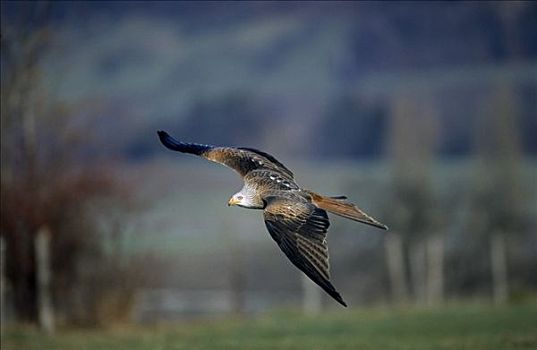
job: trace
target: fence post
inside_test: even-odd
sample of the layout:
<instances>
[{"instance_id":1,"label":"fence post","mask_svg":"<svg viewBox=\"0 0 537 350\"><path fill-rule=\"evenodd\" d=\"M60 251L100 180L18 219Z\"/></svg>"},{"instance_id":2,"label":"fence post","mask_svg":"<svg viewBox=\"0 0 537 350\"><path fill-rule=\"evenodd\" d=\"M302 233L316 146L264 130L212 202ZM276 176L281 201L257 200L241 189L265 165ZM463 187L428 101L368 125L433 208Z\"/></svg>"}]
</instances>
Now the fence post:
<instances>
[{"instance_id":1,"label":"fence post","mask_svg":"<svg viewBox=\"0 0 537 350\"><path fill-rule=\"evenodd\" d=\"M404 256L403 243L400 234L391 232L386 235L385 245L387 262L392 300L393 304L405 304L408 300L408 289Z\"/></svg>"},{"instance_id":2,"label":"fence post","mask_svg":"<svg viewBox=\"0 0 537 350\"><path fill-rule=\"evenodd\" d=\"M494 302L498 305L507 301L509 292L508 283L507 261L505 237L501 233L497 232L491 236L491 258Z\"/></svg>"},{"instance_id":3,"label":"fence post","mask_svg":"<svg viewBox=\"0 0 537 350\"><path fill-rule=\"evenodd\" d=\"M443 302L444 294L444 239L441 233L432 236L427 239L427 301L430 307Z\"/></svg>"},{"instance_id":4,"label":"fence post","mask_svg":"<svg viewBox=\"0 0 537 350\"><path fill-rule=\"evenodd\" d=\"M303 310L304 314L309 315L317 315L321 312L322 304L322 296L320 288L313 282L304 274L302 274L303 300Z\"/></svg>"},{"instance_id":5,"label":"fence post","mask_svg":"<svg viewBox=\"0 0 537 350\"><path fill-rule=\"evenodd\" d=\"M53 333L55 328L54 319L54 312L51 297L51 274L50 248L51 250L50 242L51 238L50 231L45 225L39 229L35 238L37 293L38 317L39 324L42 330L49 334Z\"/></svg>"}]
</instances>

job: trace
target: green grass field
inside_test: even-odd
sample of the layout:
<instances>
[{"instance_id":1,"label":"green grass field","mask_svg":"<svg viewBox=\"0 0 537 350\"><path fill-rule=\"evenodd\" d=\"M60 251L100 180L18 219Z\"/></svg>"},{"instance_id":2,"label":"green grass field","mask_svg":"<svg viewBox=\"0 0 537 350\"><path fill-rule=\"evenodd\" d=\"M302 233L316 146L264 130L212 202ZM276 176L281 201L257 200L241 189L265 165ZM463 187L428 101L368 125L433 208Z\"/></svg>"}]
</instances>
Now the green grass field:
<instances>
[{"instance_id":1,"label":"green grass field","mask_svg":"<svg viewBox=\"0 0 537 350\"><path fill-rule=\"evenodd\" d=\"M279 312L257 318L240 318L205 321L187 322L148 327L137 326L116 328L112 330L81 330L67 329L61 330L54 336L48 338L32 328L16 327L4 329L2 339L2 350L30 350L53 349L98 350L111 349L115 350L204 349L407 349L411 350L428 349L467 349L471 350L508 349L537 349L537 304L498 307L484 306L461 306L430 310L392 310L334 311L314 317L305 317L295 313Z\"/></svg>"}]
</instances>

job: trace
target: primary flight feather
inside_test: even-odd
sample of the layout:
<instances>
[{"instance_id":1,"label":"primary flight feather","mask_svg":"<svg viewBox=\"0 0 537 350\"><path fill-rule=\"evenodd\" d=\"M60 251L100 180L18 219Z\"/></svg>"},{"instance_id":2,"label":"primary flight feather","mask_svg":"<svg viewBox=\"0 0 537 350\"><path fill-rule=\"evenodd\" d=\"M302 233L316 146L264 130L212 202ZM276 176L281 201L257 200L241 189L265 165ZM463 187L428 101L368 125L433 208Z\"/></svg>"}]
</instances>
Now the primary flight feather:
<instances>
[{"instance_id":1,"label":"primary flight feather","mask_svg":"<svg viewBox=\"0 0 537 350\"><path fill-rule=\"evenodd\" d=\"M387 227L362 211L345 197L327 197L301 188L295 183L293 173L271 155L253 148L222 147L180 142L163 131L158 131L159 140L170 150L193 154L229 167L239 173L244 182L243 188L231 197L228 204L246 208L263 210L265 224L271 236L291 262L338 302L347 307L347 305L330 281L328 251L326 236L329 225L327 211L334 214L383 229Z\"/></svg>"}]
</instances>

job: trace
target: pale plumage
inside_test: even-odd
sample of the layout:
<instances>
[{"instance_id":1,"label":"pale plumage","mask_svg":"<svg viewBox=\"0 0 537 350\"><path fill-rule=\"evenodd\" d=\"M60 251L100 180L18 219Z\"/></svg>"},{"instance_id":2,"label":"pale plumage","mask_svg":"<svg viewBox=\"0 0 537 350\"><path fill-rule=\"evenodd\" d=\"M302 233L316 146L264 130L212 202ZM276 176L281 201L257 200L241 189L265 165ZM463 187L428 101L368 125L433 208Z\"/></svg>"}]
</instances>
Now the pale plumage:
<instances>
[{"instance_id":1,"label":"pale plumage","mask_svg":"<svg viewBox=\"0 0 537 350\"><path fill-rule=\"evenodd\" d=\"M330 281L328 251L326 236L329 225L327 211L337 215L384 229L387 227L366 214L343 196L337 197L327 197L301 188L295 183L293 173L272 156L264 152L250 148L220 147L191 143L184 143L176 140L163 131L159 131L158 135L162 143L171 150L198 155L206 159L228 166L240 174L244 182L243 188L231 197L228 204L253 209L263 209L265 224L271 236L290 261L338 302L345 306L345 302Z\"/></svg>"}]
</instances>

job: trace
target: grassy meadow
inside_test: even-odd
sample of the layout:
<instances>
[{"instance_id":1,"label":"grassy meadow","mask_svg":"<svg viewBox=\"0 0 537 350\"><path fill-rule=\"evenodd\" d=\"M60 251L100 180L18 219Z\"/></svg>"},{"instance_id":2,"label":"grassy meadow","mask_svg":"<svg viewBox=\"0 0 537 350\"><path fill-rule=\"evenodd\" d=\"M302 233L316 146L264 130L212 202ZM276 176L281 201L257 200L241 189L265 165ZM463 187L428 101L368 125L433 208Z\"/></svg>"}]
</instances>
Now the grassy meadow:
<instances>
[{"instance_id":1,"label":"grassy meadow","mask_svg":"<svg viewBox=\"0 0 537 350\"><path fill-rule=\"evenodd\" d=\"M56 335L48 337L31 328L17 327L4 329L2 337L2 350L70 349L83 350L111 349L115 350L200 349L410 349L414 350L425 349L537 349L537 304L521 305L496 307L483 305L455 306L438 309L410 309L390 310L378 309L333 311L310 317L290 312L274 312L267 315L252 318L244 317L190 321L146 327L138 326L117 327L104 330L60 329Z\"/></svg>"}]
</instances>

